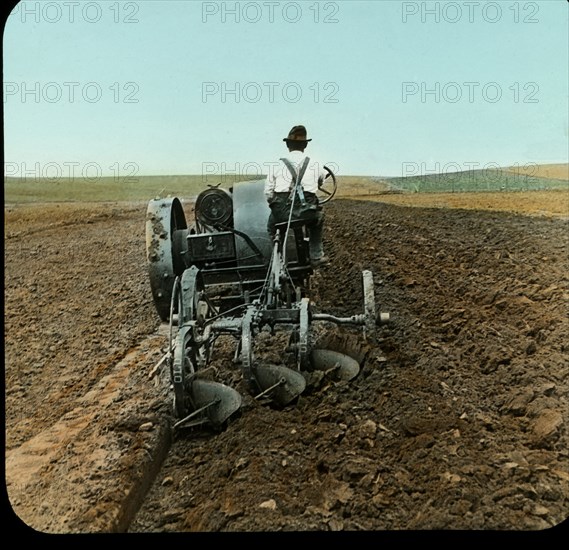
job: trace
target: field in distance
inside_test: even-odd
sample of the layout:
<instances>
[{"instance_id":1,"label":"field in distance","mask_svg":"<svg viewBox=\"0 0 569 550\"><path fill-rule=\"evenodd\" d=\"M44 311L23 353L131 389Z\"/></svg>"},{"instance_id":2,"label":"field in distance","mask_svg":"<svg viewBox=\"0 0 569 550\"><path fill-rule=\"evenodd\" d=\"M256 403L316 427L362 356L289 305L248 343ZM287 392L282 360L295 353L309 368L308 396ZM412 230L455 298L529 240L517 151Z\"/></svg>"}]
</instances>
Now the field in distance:
<instances>
[{"instance_id":1,"label":"field in distance","mask_svg":"<svg viewBox=\"0 0 569 550\"><path fill-rule=\"evenodd\" d=\"M341 178L337 196L356 199L362 199L406 206L442 208L453 208L504 211L533 215L542 215L569 218L569 164L549 164L543 165L529 164L523 167L508 167L500 169L482 170L400 178L359 178L355 176Z\"/></svg>"},{"instance_id":2,"label":"field in distance","mask_svg":"<svg viewBox=\"0 0 569 550\"><path fill-rule=\"evenodd\" d=\"M120 177L107 176L88 179L83 177L67 178L28 178L6 177L4 186L5 202L9 204L40 202L98 202L147 201L156 197L176 196L185 199L192 199L209 185L220 185L226 189L237 181L252 179L246 177L202 175L174 175L146 176L135 175Z\"/></svg>"},{"instance_id":3,"label":"field in distance","mask_svg":"<svg viewBox=\"0 0 569 550\"><path fill-rule=\"evenodd\" d=\"M569 164L549 164L543 165L529 164L524 167L513 167L408 177L338 176L338 188L336 197L379 201L411 206L455 208L472 208L502 210L563 216L569 216ZM27 178L5 177L4 186L5 205L33 203L89 202L145 202L155 197L177 196L185 200L192 200L209 185L229 188L237 182L261 177L241 177L234 175L184 175L113 177L101 177L93 179L77 178Z\"/></svg>"}]
</instances>

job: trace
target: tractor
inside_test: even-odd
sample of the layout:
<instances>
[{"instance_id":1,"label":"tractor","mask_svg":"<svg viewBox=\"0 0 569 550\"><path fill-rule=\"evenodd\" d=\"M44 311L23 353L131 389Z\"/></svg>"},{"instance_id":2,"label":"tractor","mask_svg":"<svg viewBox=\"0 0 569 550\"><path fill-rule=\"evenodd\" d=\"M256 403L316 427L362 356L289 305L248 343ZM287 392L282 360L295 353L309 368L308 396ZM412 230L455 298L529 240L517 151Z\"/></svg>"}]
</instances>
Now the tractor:
<instances>
[{"instance_id":1,"label":"tractor","mask_svg":"<svg viewBox=\"0 0 569 550\"><path fill-rule=\"evenodd\" d=\"M193 223L188 227L181 200L175 196L149 200L146 218L146 251L148 272L154 305L161 321L168 324L168 349L165 357L170 373L176 428L209 425L219 429L242 406L242 395L234 388L205 376L214 356L214 342L222 335L232 335L235 342L234 364L238 365L245 387L253 397L283 407L293 403L306 389L306 374L318 370L338 379L349 380L358 375L361 365L352 357L334 350L314 347L312 334L316 323L320 322L361 327L365 338L373 334L379 324L389 321L389 313L379 313L375 301L373 274L369 271L362 271L363 311L347 318L317 312L311 297L311 279L315 273L309 259L308 232L305 221L291 219L277 225L275 236L270 235L266 227L270 210L264 195L264 179L238 181L226 190L220 184L206 187L195 199ZM255 339L261 331L289 333L286 349L288 364L265 364L254 355ZM324 208L337 192L336 175L326 167L327 175L319 190L319 208ZM293 182L291 189L291 209L297 197L298 186Z\"/></svg>"}]
</instances>

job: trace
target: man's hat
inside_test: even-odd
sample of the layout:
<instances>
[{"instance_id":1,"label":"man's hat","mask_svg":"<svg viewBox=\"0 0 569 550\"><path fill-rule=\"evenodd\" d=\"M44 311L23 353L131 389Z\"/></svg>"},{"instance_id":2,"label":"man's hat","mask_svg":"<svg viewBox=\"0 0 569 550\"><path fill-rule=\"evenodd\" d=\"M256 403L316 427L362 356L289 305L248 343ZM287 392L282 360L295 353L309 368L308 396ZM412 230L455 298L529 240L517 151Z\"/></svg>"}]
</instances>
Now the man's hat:
<instances>
[{"instance_id":1,"label":"man's hat","mask_svg":"<svg viewBox=\"0 0 569 550\"><path fill-rule=\"evenodd\" d=\"M283 137L283 141L305 141L307 142L312 140L307 138L307 133L306 128L302 125L297 125L292 128L289 133L288 137L284 138Z\"/></svg>"}]
</instances>

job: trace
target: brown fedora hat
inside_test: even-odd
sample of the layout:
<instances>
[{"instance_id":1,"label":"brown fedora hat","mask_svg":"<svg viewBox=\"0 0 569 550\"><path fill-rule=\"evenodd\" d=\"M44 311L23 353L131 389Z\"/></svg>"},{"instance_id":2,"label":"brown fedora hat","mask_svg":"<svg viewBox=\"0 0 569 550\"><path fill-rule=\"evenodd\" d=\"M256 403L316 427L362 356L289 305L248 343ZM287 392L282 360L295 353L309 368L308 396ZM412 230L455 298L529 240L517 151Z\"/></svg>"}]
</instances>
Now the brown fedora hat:
<instances>
[{"instance_id":1,"label":"brown fedora hat","mask_svg":"<svg viewBox=\"0 0 569 550\"><path fill-rule=\"evenodd\" d=\"M286 138L283 138L283 141L305 141L307 142L312 140L307 138L307 133L306 128L302 125L297 125L292 128Z\"/></svg>"}]
</instances>

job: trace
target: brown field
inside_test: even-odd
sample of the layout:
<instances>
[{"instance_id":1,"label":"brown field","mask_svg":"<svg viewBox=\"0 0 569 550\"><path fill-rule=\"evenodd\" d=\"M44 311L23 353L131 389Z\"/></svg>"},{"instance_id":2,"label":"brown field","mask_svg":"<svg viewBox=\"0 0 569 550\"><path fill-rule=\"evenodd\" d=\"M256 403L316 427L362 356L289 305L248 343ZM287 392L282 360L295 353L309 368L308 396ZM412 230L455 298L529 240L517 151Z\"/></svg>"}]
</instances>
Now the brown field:
<instances>
[{"instance_id":1,"label":"brown field","mask_svg":"<svg viewBox=\"0 0 569 550\"><path fill-rule=\"evenodd\" d=\"M569 180L569 164L543 164L539 165L528 163L524 166L514 166L506 168L505 170L521 175L565 180Z\"/></svg>"},{"instance_id":2,"label":"brown field","mask_svg":"<svg viewBox=\"0 0 569 550\"><path fill-rule=\"evenodd\" d=\"M392 314L392 323L371 334L360 376L348 383L325 380L313 384L296 406L277 411L260 405L244 392L244 411L221 434L178 434L172 442L171 391L167 369L155 370L167 348L167 327L160 323L152 302L145 258L145 201L5 205L5 390L6 486L14 523L45 533L323 531L446 530L543 531L564 522L569 512L568 408L569 191L366 195L365 178L345 178L337 198L326 205L325 247L332 262L314 274L312 297L320 310L345 317L362 311L361 271L373 271L378 307ZM212 366L235 377L232 348L221 342ZM259 356L276 363L282 359L280 349L266 349ZM185 200L186 220L193 222L192 202Z\"/></svg>"},{"instance_id":3,"label":"brown field","mask_svg":"<svg viewBox=\"0 0 569 550\"><path fill-rule=\"evenodd\" d=\"M503 193L499 192L487 193L445 193L389 194L361 196L354 196L353 198L414 207L433 208L443 208L513 212L519 214L566 218L569 217L569 190L552 190L550 191L535 191Z\"/></svg>"},{"instance_id":4,"label":"brown field","mask_svg":"<svg viewBox=\"0 0 569 550\"><path fill-rule=\"evenodd\" d=\"M429 193L388 193L389 186L387 182L377 181L371 183L369 178L354 176L342 176L339 180L337 197L372 201L405 206L429 208L444 208L499 211L522 214L565 218L569 216L569 189L540 191L491 192ZM569 181L569 164L548 164L538 165L529 163L525 166L501 168L501 170L528 176Z\"/></svg>"}]
</instances>

